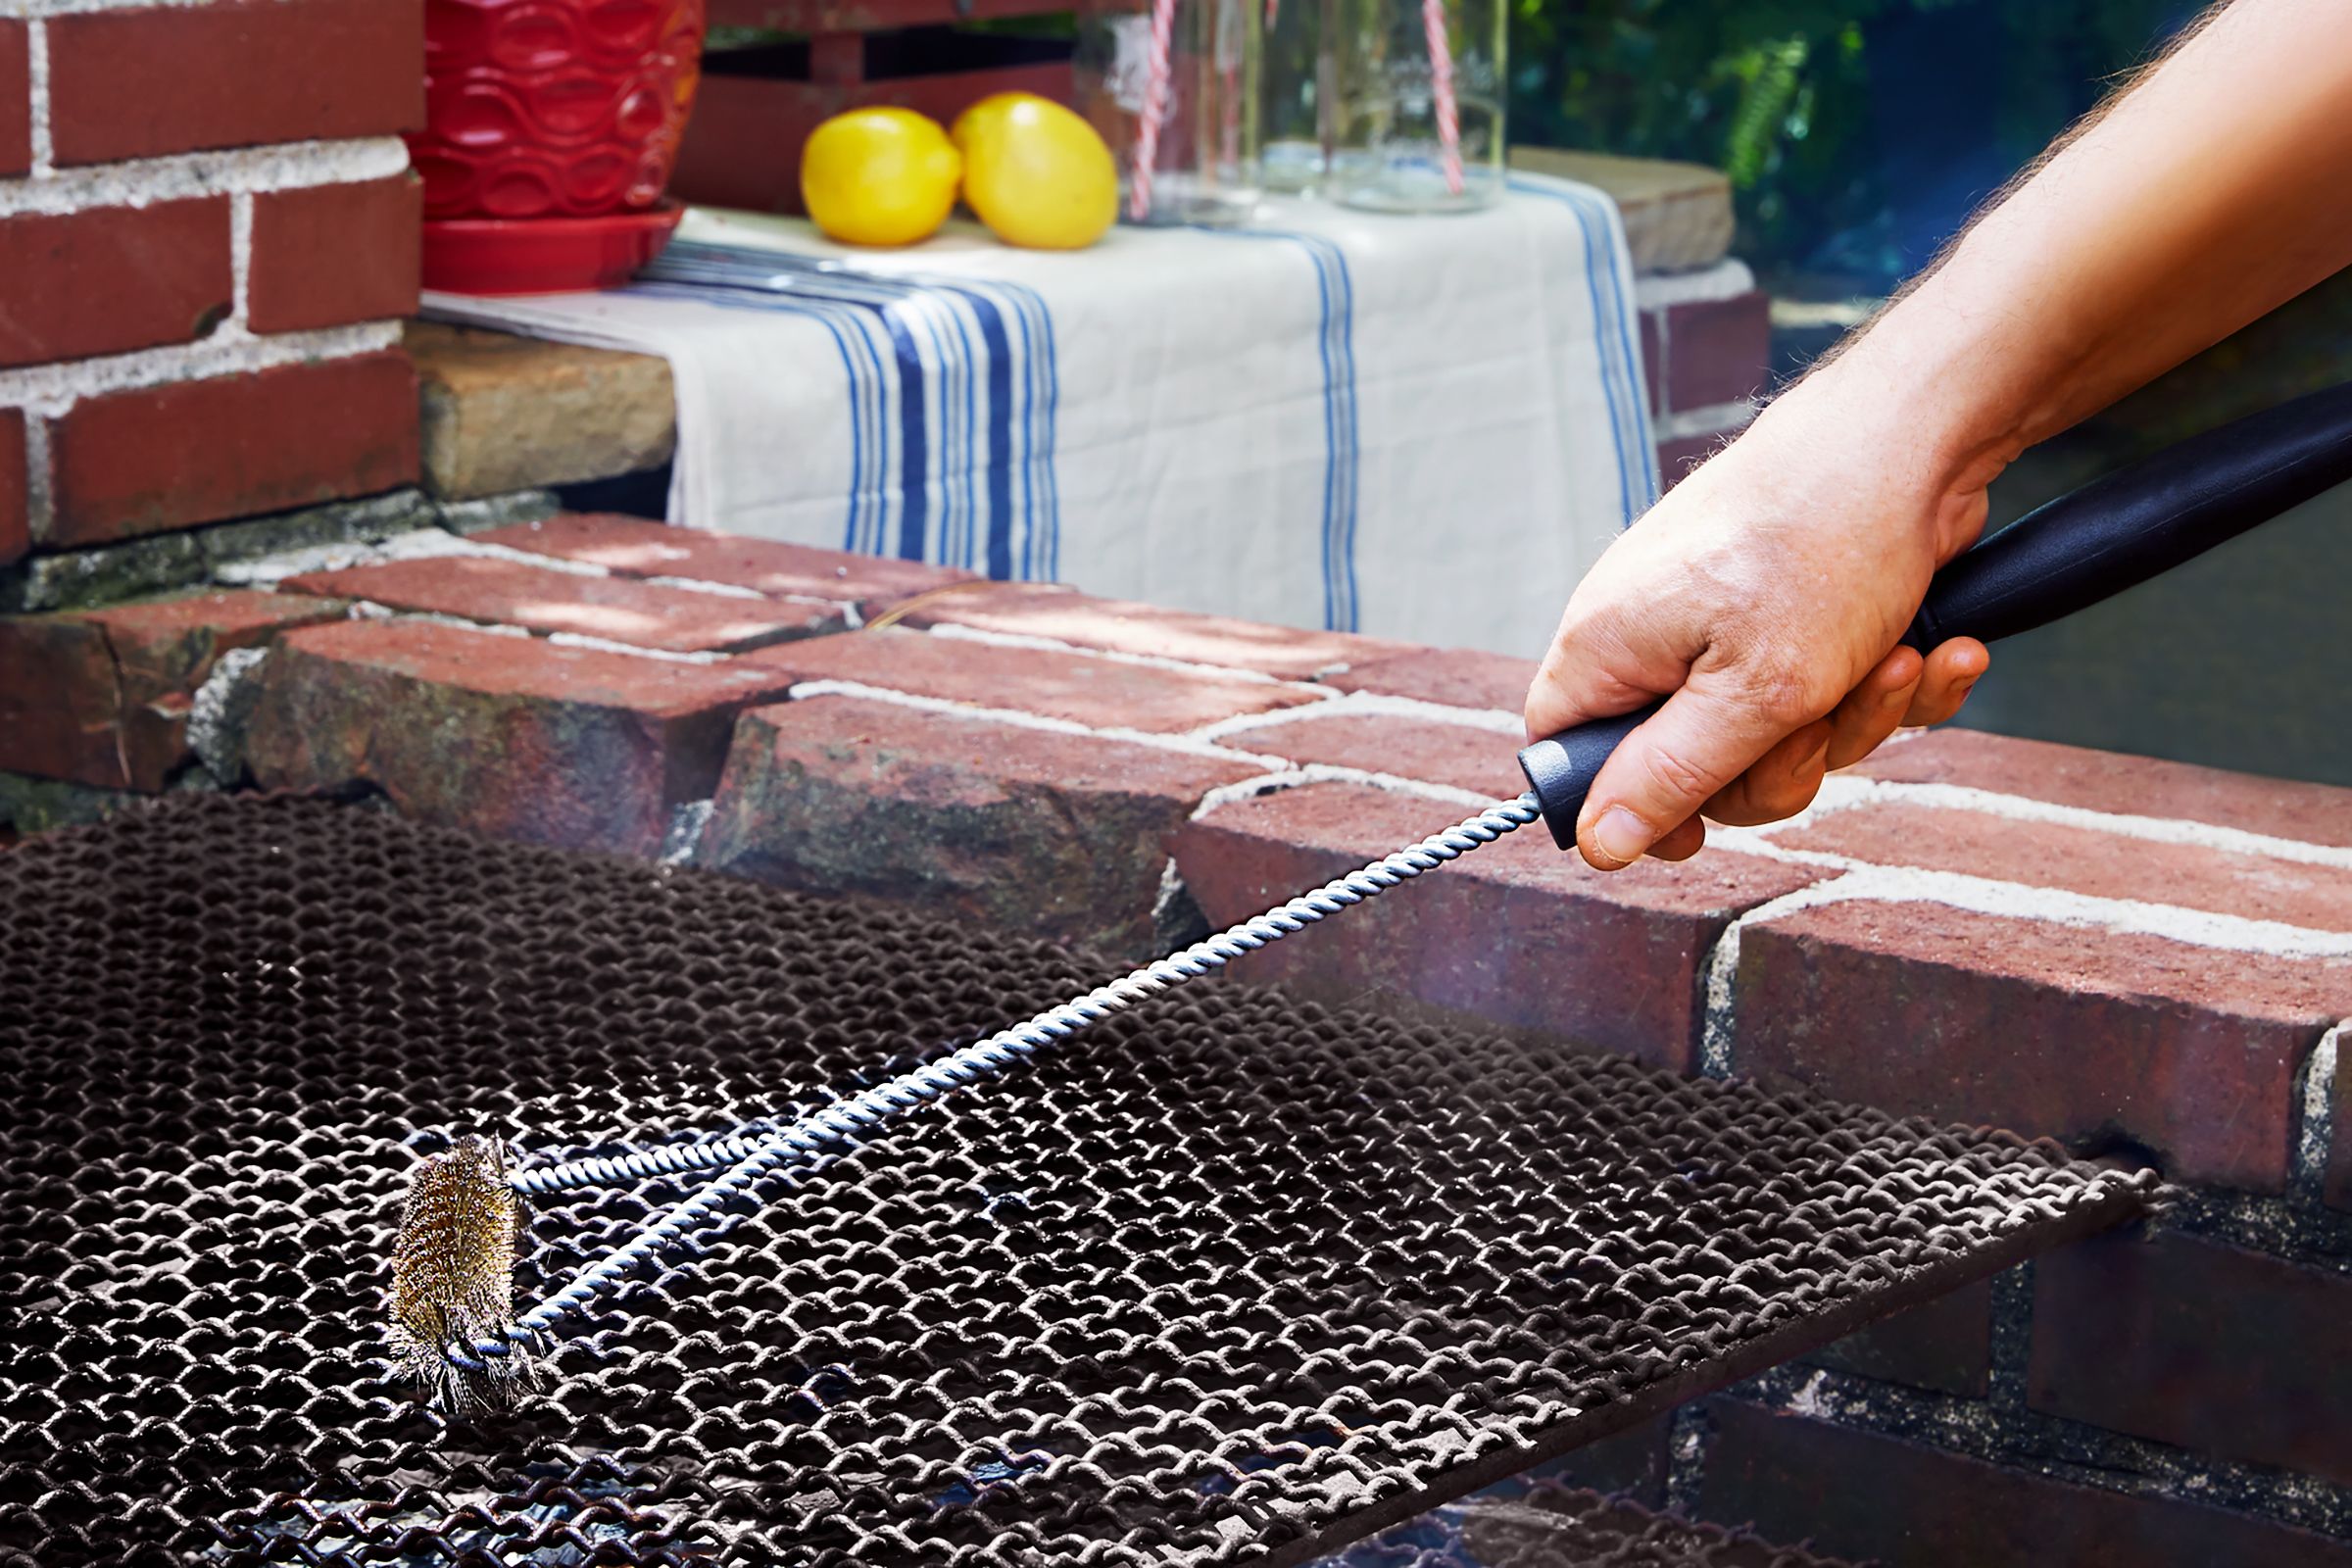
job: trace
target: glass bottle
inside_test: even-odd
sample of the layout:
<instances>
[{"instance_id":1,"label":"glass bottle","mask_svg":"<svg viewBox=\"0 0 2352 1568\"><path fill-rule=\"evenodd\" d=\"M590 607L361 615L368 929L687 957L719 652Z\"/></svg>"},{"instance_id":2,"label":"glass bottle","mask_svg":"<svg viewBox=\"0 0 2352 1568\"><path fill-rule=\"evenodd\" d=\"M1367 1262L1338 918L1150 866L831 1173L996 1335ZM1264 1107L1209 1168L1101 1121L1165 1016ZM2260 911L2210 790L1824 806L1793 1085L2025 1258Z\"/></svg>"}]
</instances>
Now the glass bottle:
<instances>
[{"instance_id":1,"label":"glass bottle","mask_svg":"<svg viewBox=\"0 0 2352 1568\"><path fill-rule=\"evenodd\" d=\"M1259 74L1261 66L1261 0L1096 0L1080 13L1074 106L1102 133L1121 171L1121 219L1134 222L1234 224L1247 220L1259 198Z\"/></svg>"},{"instance_id":2,"label":"glass bottle","mask_svg":"<svg viewBox=\"0 0 2352 1568\"><path fill-rule=\"evenodd\" d=\"M1499 197L1504 185L1504 93L1507 14L1502 0L1336 0L1341 24L1329 41L1339 96L1326 193L1350 206L1393 213L1458 212L1484 207Z\"/></svg>"}]
</instances>

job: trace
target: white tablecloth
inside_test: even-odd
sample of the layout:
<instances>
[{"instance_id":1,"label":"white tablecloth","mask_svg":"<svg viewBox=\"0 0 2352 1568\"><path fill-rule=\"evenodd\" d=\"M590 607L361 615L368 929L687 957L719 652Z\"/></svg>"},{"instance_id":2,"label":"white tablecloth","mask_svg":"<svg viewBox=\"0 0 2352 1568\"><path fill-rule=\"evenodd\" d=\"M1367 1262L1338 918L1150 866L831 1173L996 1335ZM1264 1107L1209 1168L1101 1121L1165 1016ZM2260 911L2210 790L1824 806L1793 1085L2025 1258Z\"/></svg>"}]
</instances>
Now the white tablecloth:
<instances>
[{"instance_id":1,"label":"white tablecloth","mask_svg":"<svg viewBox=\"0 0 2352 1568\"><path fill-rule=\"evenodd\" d=\"M1400 220L1301 201L1271 201L1248 231L1117 228L1093 250L1069 255L1012 250L964 224L902 253L832 246L801 220L708 211L690 213L677 242L637 284L601 294L496 299L427 294L431 316L665 356L674 370L679 433L669 515L703 527L964 566L999 578L1065 580L1091 592L1284 623L1529 654L1541 650L1571 585L1656 487L1628 257L1613 205L1598 191L1562 181L1517 176L1505 201L1477 215Z\"/></svg>"}]
</instances>

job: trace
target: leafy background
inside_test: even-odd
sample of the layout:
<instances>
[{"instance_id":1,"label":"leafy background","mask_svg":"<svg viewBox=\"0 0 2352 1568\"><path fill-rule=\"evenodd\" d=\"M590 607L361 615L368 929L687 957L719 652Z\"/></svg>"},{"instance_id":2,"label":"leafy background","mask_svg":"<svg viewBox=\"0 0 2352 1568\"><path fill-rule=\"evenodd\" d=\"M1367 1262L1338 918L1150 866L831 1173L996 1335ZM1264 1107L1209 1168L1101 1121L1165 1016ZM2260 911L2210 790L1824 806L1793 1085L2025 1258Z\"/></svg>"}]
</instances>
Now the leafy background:
<instances>
[{"instance_id":1,"label":"leafy background","mask_svg":"<svg viewBox=\"0 0 2352 1568\"><path fill-rule=\"evenodd\" d=\"M1882 293L1928 259L1970 210L2096 100L2104 85L2144 58L2195 12L2180 0L1505 0L1511 7L1511 137L1517 142L1686 159L1722 167L1734 179L1741 230L1737 250L1766 272L1864 294Z\"/></svg>"}]
</instances>

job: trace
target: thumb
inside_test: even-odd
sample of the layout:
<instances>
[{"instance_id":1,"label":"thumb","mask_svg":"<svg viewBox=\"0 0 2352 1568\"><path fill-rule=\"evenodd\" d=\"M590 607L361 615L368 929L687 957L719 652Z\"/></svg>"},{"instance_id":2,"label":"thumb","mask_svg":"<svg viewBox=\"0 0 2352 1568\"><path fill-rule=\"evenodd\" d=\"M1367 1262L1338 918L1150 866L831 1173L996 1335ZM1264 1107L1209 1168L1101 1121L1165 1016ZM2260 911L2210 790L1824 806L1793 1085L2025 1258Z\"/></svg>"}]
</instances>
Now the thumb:
<instances>
[{"instance_id":1,"label":"thumb","mask_svg":"<svg viewBox=\"0 0 2352 1568\"><path fill-rule=\"evenodd\" d=\"M1674 828L1697 814L1710 799L1740 776L1791 730L1807 722L1807 715L1784 712L1720 679L1696 674L1617 747L1596 776L1578 822L1579 848L1587 861L1601 870L1615 870L1638 858Z\"/></svg>"}]
</instances>

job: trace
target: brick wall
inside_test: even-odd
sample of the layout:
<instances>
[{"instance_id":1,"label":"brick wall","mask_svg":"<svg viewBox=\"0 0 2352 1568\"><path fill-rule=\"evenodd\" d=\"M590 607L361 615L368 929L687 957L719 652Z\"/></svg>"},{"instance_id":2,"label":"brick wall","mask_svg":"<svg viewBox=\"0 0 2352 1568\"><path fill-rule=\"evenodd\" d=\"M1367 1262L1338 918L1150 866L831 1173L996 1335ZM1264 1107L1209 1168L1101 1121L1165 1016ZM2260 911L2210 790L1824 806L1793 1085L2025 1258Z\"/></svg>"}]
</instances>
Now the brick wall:
<instances>
[{"instance_id":1,"label":"brick wall","mask_svg":"<svg viewBox=\"0 0 2352 1568\"><path fill-rule=\"evenodd\" d=\"M1311 996L1617 1051L1683 1072L1754 1074L1945 1121L1990 1122L2163 1171L2180 1190L2159 1229L2098 1239L1971 1287L1567 1460L1566 1474L1853 1557L1913 1564L2352 1562L2352 1128L2336 1064L2352 1011L2352 793L1953 730L1900 741L1830 784L1804 819L1723 834L1697 860L1599 877L1530 831L1234 966ZM138 604L0 620L0 769L16 790L151 790L189 774L287 788L368 786L416 816L513 837L656 858L1145 956L1363 862L1520 788L1510 761L1529 666L1509 659L1247 624L627 519L566 516L460 536L437 528L246 562L229 587Z\"/></svg>"},{"instance_id":2,"label":"brick wall","mask_svg":"<svg viewBox=\"0 0 2352 1568\"><path fill-rule=\"evenodd\" d=\"M1832 784L1808 818L1722 839L1698 861L1601 878L1526 834L1238 967L1311 994L1619 1050L1682 1071L1758 1073L1942 1120L1991 1121L2164 1170L2183 1191L2162 1230L2096 1241L1975 1287L1633 1435L1588 1462L1645 1494L1853 1555L1931 1563L2024 1561L2051 1542L2083 1562L2352 1561L2352 1358L2331 1331L2350 1301L2352 1140L2337 1109L2336 1048L2352 1006L2352 794L1950 731L1903 742ZM460 539L429 529L367 560L259 562L239 591L12 622L0 648L30 686L83 692L78 725L9 728L0 765L150 785L182 748L269 786L373 785L411 813L514 836L667 858L1143 956L1366 859L1512 789L1510 713L1529 672L1515 661L1231 623L619 519L561 519Z\"/></svg>"},{"instance_id":3,"label":"brick wall","mask_svg":"<svg viewBox=\"0 0 2352 1568\"><path fill-rule=\"evenodd\" d=\"M1700 270L1646 273L1636 279L1643 361L1663 484L1669 488L1749 421L1768 383L1771 358L1770 301L1744 264L1733 258Z\"/></svg>"},{"instance_id":4,"label":"brick wall","mask_svg":"<svg viewBox=\"0 0 2352 1568\"><path fill-rule=\"evenodd\" d=\"M423 106L420 0L222 0L150 7L112 0L35 0L0 24L0 564L387 490L412 482L416 470L416 397L395 319L415 310L419 199L398 132L418 123Z\"/></svg>"}]
</instances>

